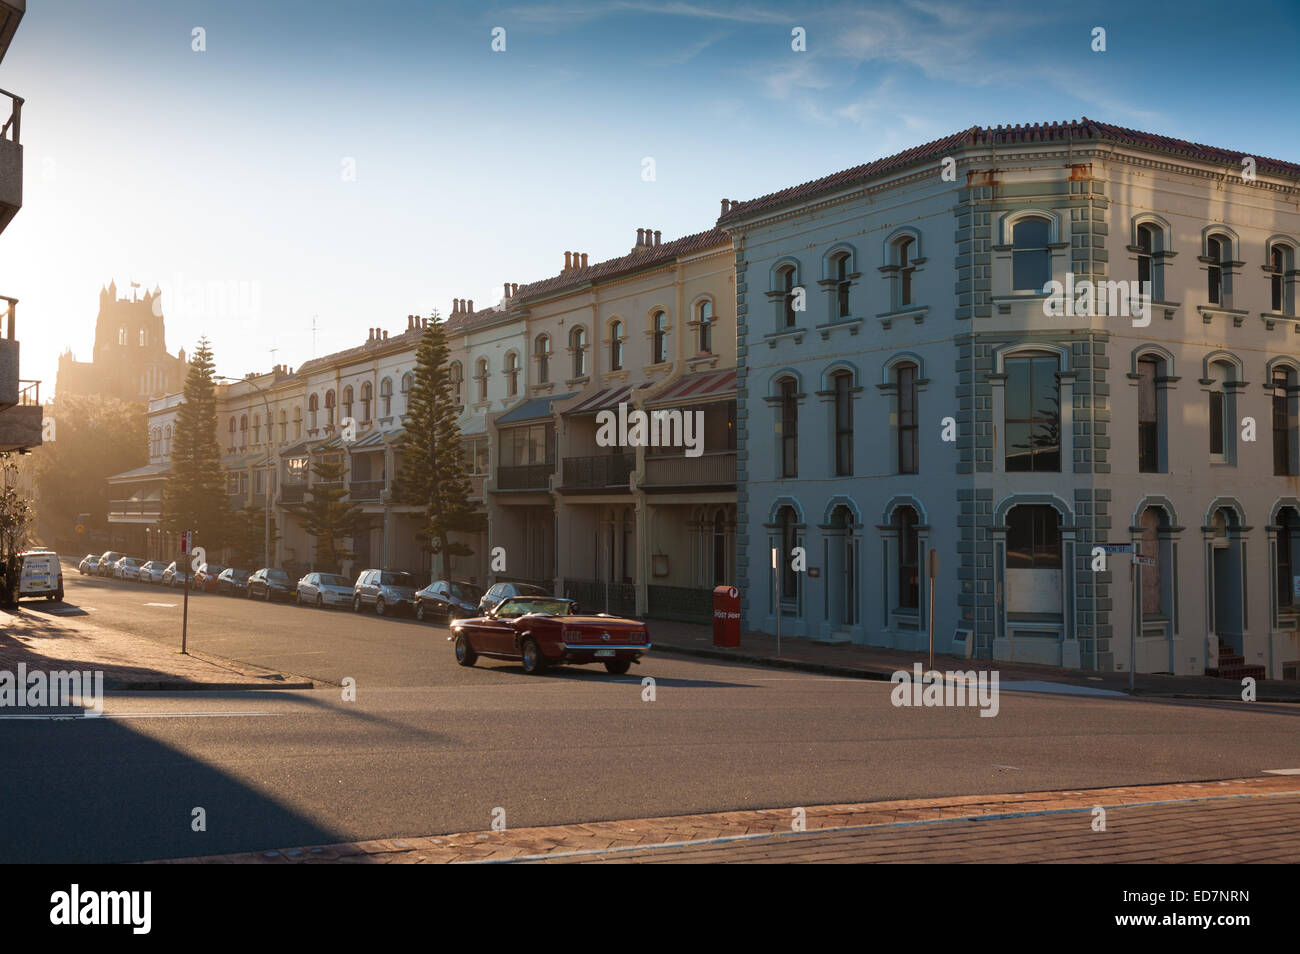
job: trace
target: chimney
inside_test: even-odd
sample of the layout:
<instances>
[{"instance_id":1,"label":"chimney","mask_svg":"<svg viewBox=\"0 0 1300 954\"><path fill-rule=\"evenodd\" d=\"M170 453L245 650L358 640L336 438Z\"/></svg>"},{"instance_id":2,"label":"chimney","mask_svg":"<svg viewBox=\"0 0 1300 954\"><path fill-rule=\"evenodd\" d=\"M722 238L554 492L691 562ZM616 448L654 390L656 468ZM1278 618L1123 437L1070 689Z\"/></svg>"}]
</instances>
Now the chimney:
<instances>
[{"instance_id":1,"label":"chimney","mask_svg":"<svg viewBox=\"0 0 1300 954\"><path fill-rule=\"evenodd\" d=\"M644 234L645 230L642 228L637 228L637 236L636 247L643 247L645 244L645 238Z\"/></svg>"},{"instance_id":2,"label":"chimney","mask_svg":"<svg viewBox=\"0 0 1300 954\"><path fill-rule=\"evenodd\" d=\"M473 315L474 309L473 304L473 300L467 300L466 305L466 312Z\"/></svg>"},{"instance_id":3,"label":"chimney","mask_svg":"<svg viewBox=\"0 0 1300 954\"><path fill-rule=\"evenodd\" d=\"M584 268L588 267L588 253L582 253L581 258L581 267Z\"/></svg>"},{"instance_id":4,"label":"chimney","mask_svg":"<svg viewBox=\"0 0 1300 954\"><path fill-rule=\"evenodd\" d=\"M565 261L564 270L567 271L572 268L572 252L566 250L565 255Z\"/></svg>"},{"instance_id":5,"label":"chimney","mask_svg":"<svg viewBox=\"0 0 1300 954\"><path fill-rule=\"evenodd\" d=\"M503 283L503 297L506 299L511 298L510 283Z\"/></svg>"},{"instance_id":6,"label":"chimney","mask_svg":"<svg viewBox=\"0 0 1300 954\"><path fill-rule=\"evenodd\" d=\"M657 246L661 244L661 230L654 230L654 245Z\"/></svg>"},{"instance_id":7,"label":"chimney","mask_svg":"<svg viewBox=\"0 0 1300 954\"><path fill-rule=\"evenodd\" d=\"M724 216L728 213L730 204L728 199L724 198L721 201L721 212L720 214Z\"/></svg>"},{"instance_id":8,"label":"chimney","mask_svg":"<svg viewBox=\"0 0 1300 954\"><path fill-rule=\"evenodd\" d=\"M517 283L511 283L511 296L512 298L516 296L518 291L518 287L519 287Z\"/></svg>"},{"instance_id":9,"label":"chimney","mask_svg":"<svg viewBox=\"0 0 1300 954\"><path fill-rule=\"evenodd\" d=\"M382 333L382 340L386 341L388 338L388 334L387 330L383 330Z\"/></svg>"}]
</instances>

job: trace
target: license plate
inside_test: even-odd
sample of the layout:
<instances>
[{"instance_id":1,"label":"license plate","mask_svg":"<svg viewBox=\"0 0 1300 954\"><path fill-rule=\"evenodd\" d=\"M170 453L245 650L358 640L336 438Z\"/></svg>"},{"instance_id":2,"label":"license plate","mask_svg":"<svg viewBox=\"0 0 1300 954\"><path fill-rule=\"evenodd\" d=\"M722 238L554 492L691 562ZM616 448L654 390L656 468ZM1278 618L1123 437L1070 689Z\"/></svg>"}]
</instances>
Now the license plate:
<instances>
[{"instance_id":1,"label":"license plate","mask_svg":"<svg viewBox=\"0 0 1300 954\"><path fill-rule=\"evenodd\" d=\"M608 657L615 657L615 650L603 649L601 650L597 650L594 655L599 658Z\"/></svg>"}]
</instances>

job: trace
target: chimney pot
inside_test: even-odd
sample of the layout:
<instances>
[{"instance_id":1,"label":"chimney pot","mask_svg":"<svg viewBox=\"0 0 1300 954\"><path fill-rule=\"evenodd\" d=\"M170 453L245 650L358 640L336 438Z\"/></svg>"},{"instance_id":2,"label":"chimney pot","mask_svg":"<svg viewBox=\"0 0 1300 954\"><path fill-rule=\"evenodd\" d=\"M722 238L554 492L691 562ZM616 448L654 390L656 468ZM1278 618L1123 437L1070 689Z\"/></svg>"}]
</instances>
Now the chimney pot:
<instances>
[{"instance_id":1,"label":"chimney pot","mask_svg":"<svg viewBox=\"0 0 1300 954\"><path fill-rule=\"evenodd\" d=\"M466 307L466 312L472 314L474 311L473 300L467 300Z\"/></svg>"},{"instance_id":2,"label":"chimney pot","mask_svg":"<svg viewBox=\"0 0 1300 954\"><path fill-rule=\"evenodd\" d=\"M726 215L729 210L729 200L724 198L721 201L721 215Z\"/></svg>"},{"instance_id":3,"label":"chimney pot","mask_svg":"<svg viewBox=\"0 0 1300 954\"><path fill-rule=\"evenodd\" d=\"M518 287L518 283L511 283L511 296L513 297L517 295Z\"/></svg>"},{"instance_id":4,"label":"chimney pot","mask_svg":"<svg viewBox=\"0 0 1300 954\"><path fill-rule=\"evenodd\" d=\"M383 329L382 334L382 339L386 341L388 338L388 331Z\"/></svg>"},{"instance_id":5,"label":"chimney pot","mask_svg":"<svg viewBox=\"0 0 1300 954\"><path fill-rule=\"evenodd\" d=\"M657 246L661 244L661 230L655 230L654 235L654 244Z\"/></svg>"},{"instance_id":6,"label":"chimney pot","mask_svg":"<svg viewBox=\"0 0 1300 954\"><path fill-rule=\"evenodd\" d=\"M503 283L503 297L508 299L511 295L510 288L510 283Z\"/></svg>"},{"instance_id":7,"label":"chimney pot","mask_svg":"<svg viewBox=\"0 0 1300 954\"><path fill-rule=\"evenodd\" d=\"M636 243L637 247L643 247L645 243L644 232L646 231L642 228L637 228L637 241Z\"/></svg>"},{"instance_id":8,"label":"chimney pot","mask_svg":"<svg viewBox=\"0 0 1300 954\"><path fill-rule=\"evenodd\" d=\"M581 267L585 268L588 267L588 253L582 253L581 260Z\"/></svg>"},{"instance_id":9,"label":"chimney pot","mask_svg":"<svg viewBox=\"0 0 1300 954\"><path fill-rule=\"evenodd\" d=\"M566 250L565 255L565 263L564 268L566 271L572 269L572 252Z\"/></svg>"}]
</instances>

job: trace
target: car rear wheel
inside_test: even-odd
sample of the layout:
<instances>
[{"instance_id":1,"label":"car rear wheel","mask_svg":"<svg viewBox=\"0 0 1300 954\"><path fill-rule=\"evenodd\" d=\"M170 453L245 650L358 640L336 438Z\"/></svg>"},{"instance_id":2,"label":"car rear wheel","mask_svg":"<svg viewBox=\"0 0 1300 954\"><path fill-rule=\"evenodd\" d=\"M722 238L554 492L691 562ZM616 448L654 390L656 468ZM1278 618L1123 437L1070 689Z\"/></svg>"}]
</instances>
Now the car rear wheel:
<instances>
[{"instance_id":1,"label":"car rear wheel","mask_svg":"<svg viewBox=\"0 0 1300 954\"><path fill-rule=\"evenodd\" d=\"M245 595L246 599L250 600L254 600L254 593L250 585L245 588Z\"/></svg>"},{"instance_id":2,"label":"car rear wheel","mask_svg":"<svg viewBox=\"0 0 1300 954\"><path fill-rule=\"evenodd\" d=\"M359 596L354 596L353 604L353 608L354 612L359 613L361 612L361 602Z\"/></svg>"},{"instance_id":3,"label":"car rear wheel","mask_svg":"<svg viewBox=\"0 0 1300 954\"><path fill-rule=\"evenodd\" d=\"M423 622L426 618L426 612L422 601L417 601L415 612L415 616L417 620Z\"/></svg>"},{"instance_id":4,"label":"car rear wheel","mask_svg":"<svg viewBox=\"0 0 1300 954\"><path fill-rule=\"evenodd\" d=\"M615 675L624 675L629 671L631 664L631 659L618 659L605 661L604 665L608 673Z\"/></svg>"},{"instance_id":5,"label":"car rear wheel","mask_svg":"<svg viewBox=\"0 0 1300 954\"><path fill-rule=\"evenodd\" d=\"M473 650L467 637L463 634L458 634L454 644L455 653L456 659L459 665L468 667L474 665L477 659L477 655Z\"/></svg>"},{"instance_id":6,"label":"car rear wheel","mask_svg":"<svg viewBox=\"0 0 1300 954\"><path fill-rule=\"evenodd\" d=\"M525 672L531 675L539 674L545 667L545 660L536 641L530 637L525 638L521 646L521 659Z\"/></svg>"},{"instance_id":7,"label":"car rear wheel","mask_svg":"<svg viewBox=\"0 0 1300 954\"><path fill-rule=\"evenodd\" d=\"M375 606L376 613L378 616L382 616L386 615L386 606L383 596L377 598Z\"/></svg>"}]
</instances>

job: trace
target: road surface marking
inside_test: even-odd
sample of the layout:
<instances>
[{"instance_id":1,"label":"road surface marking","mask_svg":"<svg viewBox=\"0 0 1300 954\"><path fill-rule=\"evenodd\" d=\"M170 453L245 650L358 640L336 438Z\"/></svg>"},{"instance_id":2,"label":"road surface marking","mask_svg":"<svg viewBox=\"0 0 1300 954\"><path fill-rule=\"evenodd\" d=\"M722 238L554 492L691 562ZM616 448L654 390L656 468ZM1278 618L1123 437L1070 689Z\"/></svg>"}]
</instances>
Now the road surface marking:
<instances>
[{"instance_id":1,"label":"road surface marking","mask_svg":"<svg viewBox=\"0 0 1300 954\"><path fill-rule=\"evenodd\" d=\"M1270 774L1290 776L1300 776L1300 768L1290 768L1288 769L1264 770L1264 774Z\"/></svg>"},{"instance_id":2,"label":"road surface marking","mask_svg":"<svg viewBox=\"0 0 1300 954\"><path fill-rule=\"evenodd\" d=\"M242 712L237 711L225 712L205 712L115 713L105 712L95 715L85 713L33 714L20 714L0 715L0 720L86 720L91 721L102 718L109 719L184 718L206 718L256 716L279 716L285 713L256 711Z\"/></svg>"},{"instance_id":3,"label":"road surface marking","mask_svg":"<svg viewBox=\"0 0 1300 954\"><path fill-rule=\"evenodd\" d=\"M147 602L142 605L152 607L166 607L173 608L179 604L174 603L152 602Z\"/></svg>"}]
</instances>

